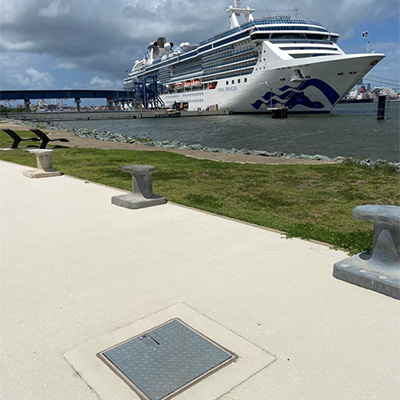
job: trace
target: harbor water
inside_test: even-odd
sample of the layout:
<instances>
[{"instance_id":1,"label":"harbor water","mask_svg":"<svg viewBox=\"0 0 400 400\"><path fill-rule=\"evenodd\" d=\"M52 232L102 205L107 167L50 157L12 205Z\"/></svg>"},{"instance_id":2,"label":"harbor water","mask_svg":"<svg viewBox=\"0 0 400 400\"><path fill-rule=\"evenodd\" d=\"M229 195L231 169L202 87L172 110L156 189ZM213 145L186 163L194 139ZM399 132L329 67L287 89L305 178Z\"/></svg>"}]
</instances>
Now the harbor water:
<instances>
[{"instance_id":1,"label":"harbor water","mask_svg":"<svg viewBox=\"0 0 400 400\"><path fill-rule=\"evenodd\" d=\"M312 114L290 114L287 119L272 119L270 115L244 114L221 116L182 118L165 118L114 120L67 121L58 123L60 128L85 128L91 130L108 131L132 137L144 137L159 141L168 140L181 142L185 144L199 144L204 147L227 149L245 149L311 155L319 154L333 158L339 156L375 160L380 159L395 162L400 162L400 102L391 102L386 104L386 118L382 121L377 121L377 103L355 104L339 104L331 114L322 115Z\"/></svg>"}]
</instances>

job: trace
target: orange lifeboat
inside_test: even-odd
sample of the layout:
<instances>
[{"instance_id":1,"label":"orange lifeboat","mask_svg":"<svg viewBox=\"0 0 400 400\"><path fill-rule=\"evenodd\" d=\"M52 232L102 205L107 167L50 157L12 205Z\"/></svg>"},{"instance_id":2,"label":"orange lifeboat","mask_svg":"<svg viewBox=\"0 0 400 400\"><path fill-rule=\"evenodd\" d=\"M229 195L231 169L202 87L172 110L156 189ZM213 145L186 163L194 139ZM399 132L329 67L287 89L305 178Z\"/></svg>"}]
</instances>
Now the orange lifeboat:
<instances>
[{"instance_id":1,"label":"orange lifeboat","mask_svg":"<svg viewBox=\"0 0 400 400\"><path fill-rule=\"evenodd\" d=\"M197 88L199 87L203 87L202 86L200 79L195 79L194 81L193 79L192 86Z\"/></svg>"}]
</instances>

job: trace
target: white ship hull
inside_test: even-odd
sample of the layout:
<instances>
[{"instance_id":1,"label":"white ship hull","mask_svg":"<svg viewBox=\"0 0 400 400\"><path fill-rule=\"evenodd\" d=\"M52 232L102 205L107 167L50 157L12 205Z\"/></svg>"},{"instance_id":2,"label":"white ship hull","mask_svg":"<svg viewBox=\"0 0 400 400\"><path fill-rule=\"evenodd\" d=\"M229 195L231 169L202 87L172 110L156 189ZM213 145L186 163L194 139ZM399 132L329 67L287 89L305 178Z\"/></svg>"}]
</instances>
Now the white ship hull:
<instances>
[{"instance_id":1,"label":"white ship hull","mask_svg":"<svg viewBox=\"0 0 400 400\"><path fill-rule=\"evenodd\" d=\"M329 113L344 95L371 69L375 63L383 58L384 54L363 54L359 55L348 55L321 57L317 59L298 60L290 60L279 63L279 69L272 68L255 71L248 77L248 81L234 79L235 84L231 84L232 79L220 79L215 90L198 90L162 95L161 97L167 106L177 103L188 103L188 109L192 111L200 109L214 108L225 109L235 113L267 113L269 108L279 105L288 107L289 112L296 113ZM302 81L291 81L293 70L301 67L302 75L311 77Z\"/></svg>"}]
</instances>

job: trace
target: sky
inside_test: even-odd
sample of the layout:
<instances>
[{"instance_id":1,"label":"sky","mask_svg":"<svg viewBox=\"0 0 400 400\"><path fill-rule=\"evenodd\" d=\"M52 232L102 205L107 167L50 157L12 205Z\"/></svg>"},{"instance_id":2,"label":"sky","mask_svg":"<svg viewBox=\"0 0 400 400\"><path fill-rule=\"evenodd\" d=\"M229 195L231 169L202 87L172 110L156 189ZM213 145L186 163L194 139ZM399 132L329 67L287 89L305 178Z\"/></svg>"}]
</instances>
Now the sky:
<instances>
[{"instance_id":1,"label":"sky","mask_svg":"<svg viewBox=\"0 0 400 400\"><path fill-rule=\"evenodd\" d=\"M0 90L81 88L85 89L121 89L126 72L130 71L135 60L142 59L148 43L161 36L178 45L182 42L197 43L230 28L225 8L234 3L230 0L142 0L0 0ZM255 18L281 13L294 15L294 8L299 7L299 18L320 22L329 30L340 34L339 46L347 53L364 53L367 46L367 39L362 38L362 32L369 31L370 49L387 57L369 73L366 80L378 86L399 86L400 77L399 64L399 0L282 0L278 1L258 0L243 0L242 4L256 9Z\"/></svg>"}]
</instances>

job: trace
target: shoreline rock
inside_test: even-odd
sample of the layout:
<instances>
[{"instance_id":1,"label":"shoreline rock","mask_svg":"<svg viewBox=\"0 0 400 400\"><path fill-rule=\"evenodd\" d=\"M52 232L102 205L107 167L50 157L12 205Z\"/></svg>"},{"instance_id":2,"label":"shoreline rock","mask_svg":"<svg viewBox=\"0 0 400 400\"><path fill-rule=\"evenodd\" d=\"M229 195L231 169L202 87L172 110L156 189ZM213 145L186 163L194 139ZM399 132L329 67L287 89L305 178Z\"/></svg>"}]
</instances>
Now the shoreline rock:
<instances>
[{"instance_id":1,"label":"shoreline rock","mask_svg":"<svg viewBox=\"0 0 400 400\"><path fill-rule=\"evenodd\" d=\"M374 160L339 156L333 158L318 154L314 155L287 153L279 151L270 152L262 150L236 149L237 148L228 149L203 146L200 144L187 144L174 140L153 140L146 137L132 137L121 134L108 131L100 131L96 129L90 130L86 128L71 128L61 127L28 121L14 120L10 119L10 121L24 126L45 129L62 130L74 133L79 137L84 137L97 140L125 143L130 143L138 145L169 149L189 150L227 154L253 155L267 157L275 157L321 161L350 164L354 165L365 166L372 169L382 169L386 168L398 173L400 173L400 162L398 163L380 159Z\"/></svg>"}]
</instances>

